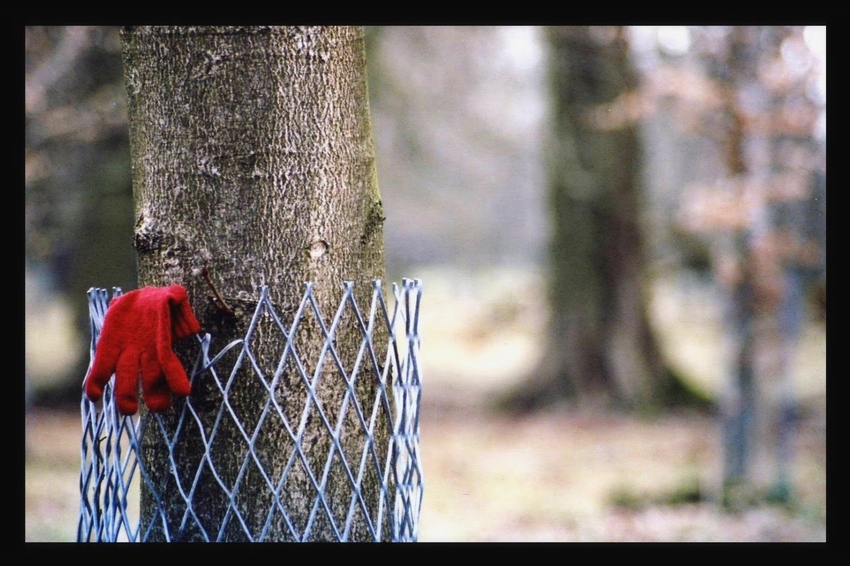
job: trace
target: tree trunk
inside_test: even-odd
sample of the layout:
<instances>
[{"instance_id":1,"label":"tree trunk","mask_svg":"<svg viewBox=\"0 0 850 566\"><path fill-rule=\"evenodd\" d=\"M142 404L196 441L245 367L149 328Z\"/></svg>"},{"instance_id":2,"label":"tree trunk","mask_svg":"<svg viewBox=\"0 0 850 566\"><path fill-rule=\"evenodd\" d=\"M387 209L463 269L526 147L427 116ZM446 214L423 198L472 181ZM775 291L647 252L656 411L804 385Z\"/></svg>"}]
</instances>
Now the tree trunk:
<instances>
[{"instance_id":1,"label":"tree trunk","mask_svg":"<svg viewBox=\"0 0 850 566\"><path fill-rule=\"evenodd\" d=\"M754 463L769 451L775 451L776 483L768 496L787 502L791 495L791 463L795 413L791 369L792 353L796 348L803 310L802 274L816 272L820 254L816 241L808 240L805 210L809 205L817 160L811 137L817 113L803 93L804 76L776 87L760 72L799 31L789 27L736 26L730 29L725 57L713 57L708 60L714 78L722 82L727 97L724 107L727 118L724 136L727 183L738 188L736 196L744 221L731 233L731 268L720 278L730 298L729 319L735 349L729 389L722 400L724 439L723 503L733 508L751 502L754 491ZM796 109L796 119L788 120L788 107Z\"/></svg>"},{"instance_id":2,"label":"tree trunk","mask_svg":"<svg viewBox=\"0 0 850 566\"><path fill-rule=\"evenodd\" d=\"M730 290L731 302L730 318L733 333L734 363L734 382L722 400L724 452L723 501L728 504L737 504L736 499L745 498L753 454L757 419L758 392L755 367L756 338L755 319L756 290L750 246L753 226L749 223L733 235L738 269ZM750 172L746 152L745 114L738 100L739 95L755 77L755 28L734 27L730 32L728 57L713 74L725 83L727 96L725 100L728 118L724 142L726 171L730 179L744 180Z\"/></svg>"},{"instance_id":3,"label":"tree trunk","mask_svg":"<svg viewBox=\"0 0 850 566\"><path fill-rule=\"evenodd\" d=\"M630 102L637 81L628 58L628 44L624 28L594 27L549 28L554 108L552 151L550 165L550 188L553 231L550 253L550 302L552 309L548 347L531 385L515 397L521 405L533 405L566 397L600 397L631 407L645 407L658 403L671 384L649 323L643 286L644 254L640 230L638 185L641 145Z\"/></svg>"},{"instance_id":4,"label":"tree trunk","mask_svg":"<svg viewBox=\"0 0 850 566\"><path fill-rule=\"evenodd\" d=\"M372 278L384 278L383 219L372 144L362 29L344 27L135 27L122 30L126 85L128 93L136 222L135 235L140 286L179 283L187 288L194 309L216 352L231 341L243 338L263 284L268 286L271 300L288 326L309 280L327 326L339 306L344 281L354 281L358 305L369 307ZM321 509L308 536L303 535L316 493L297 458L280 496L294 525L290 528L272 504L272 495L254 460L248 456L248 444L228 410L210 442L209 456L224 489L205 464L194 478L205 452L203 436L209 435L224 399L211 378L201 375L193 384L191 399L205 430L186 426L174 451L178 477L186 492L196 482L193 506L197 522L190 513L181 529L186 506L169 471L167 446L153 421L145 433L142 462L160 492L169 536L184 540L257 540L270 513L274 516L262 540L336 540L336 533ZM283 336L264 316L252 342L260 374L246 363L232 382L227 401L248 435L256 434L254 454L275 483L294 448L283 423L271 417L259 420L268 395L260 379L271 382L286 346ZM274 397L296 426L308 396L290 355ZM337 524L344 524L352 490L338 458L334 459L325 496ZM315 475L320 476L331 441L314 410L301 443ZM312 313L307 312L294 345L310 376L325 341ZM326 413L337 415L346 389L335 365L327 358L316 390ZM362 340L355 318L347 314L333 342L345 365L350 368ZM152 492L143 481L141 534L155 541L166 537ZM358 461L365 437L349 407L342 445L349 461ZM198 272L206 267L226 302L237 311L235 317L223 313L205 298L209 290ZM373 520L379 497L377 477L371 477L364 494ZM198 344L188 340L177 349L187 368L194 362ZM370 539L362 514L356 516L349 540ZM363 379L356 384L360 399L374 399L377 383ZM170 433L174 430L178 410L172 409L161 419ZM237 348L216 366L233 368ZM386 447L387 426L378 435L376 446ZM386 332L376 338L376 352L386 341Z\"/></svg>"}]
</instances>

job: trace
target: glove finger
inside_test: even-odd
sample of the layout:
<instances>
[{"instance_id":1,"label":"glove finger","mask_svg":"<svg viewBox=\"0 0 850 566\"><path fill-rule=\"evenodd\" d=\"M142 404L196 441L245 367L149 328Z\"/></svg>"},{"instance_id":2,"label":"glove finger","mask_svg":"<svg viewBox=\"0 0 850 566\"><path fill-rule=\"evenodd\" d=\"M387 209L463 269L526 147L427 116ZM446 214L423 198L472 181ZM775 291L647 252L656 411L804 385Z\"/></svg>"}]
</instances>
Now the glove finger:
<instances>
[{"instance_id":1,"label":"glove finger","mask_svg":"<svg viewBox=\"0 0 850 566\"><path fill-rule=\"evenodd\" d=\"M91 401L95 402L99 401L102 396L104 388L114 373L120 352L120 350L106 343L100 343L97 348L94 360L85 381L85 391L87 396Z\"/></svg>"},{"instance_id":2,"label":"glove finger","mask_svg":"<svg viewBox=\"0 0 850 566\"><path fill-rule=\"evenodd\" d=\"M175 341L184 339L200 332L201 328L199 323L192 310L186 290L182 286L174 285L169 288L169 295L171 322L173 336Z\"/></svg>"},{"instance_id":3,"label":"glove finger","mask_svg":"<svg viewBox=\"0 0 850 566\"><path fill-rule=\"evenodd\" d=\"M108 309L101 332L96 345L95 356L85 382L85 389L87 397L94 402L99 401L106 385L115 372L118 360L122 350L121 338L118 331L118 325L120 318L119 308Z\"/></svg>"},{"instance_id":4,"label":"glove finger","mask_svg":"<svg viewBox=\"0 0 850 566\"><path fill-rule=\"evenodd\" d=\"M119 358L116 366L115 377L115 396L118 412L124 415L130 415L135 414L138 410L138 394L137 394L140 365L139 353L135 350L125 350Z\"/></svg>"},{"instance_id":5,"label":"glove finger","mask_svg":"<svg viewBox=\"0 0 850 566\"><path fill-rule=\"evenodd\" d=\"M188 396L191 392L191 384L181 362L173 352L169 351L166 355L164 360L160 358L164 374L171 391L176 395L183 397Z\"/></svg>"},{"instance_id":6,"label":"glove finger","mask_svg":"<svg viewBox=\"0 0 850 566\"><path fill-rule=\"evenodd\" d=\"M172 401L171 391L167 382L161 366L155 355L148 352L143 352L141 357L142 363L142 389L144 401L151 412L156 413L162 412L170 408Z\"/></svg>"},{"instance_id":7,"label":"glove finger","mask_svg":"<svg viewBox=\"0 0 850 566\"><path fill-rule=\"evenodd\" d=\"M166 301L161 306L157 323L156 352L164 373L172 392L176 395L184 397L189 395L191 391L191 385L182 364L172 349L172 334L170 308Z\"/></svg>"}]
</instances>

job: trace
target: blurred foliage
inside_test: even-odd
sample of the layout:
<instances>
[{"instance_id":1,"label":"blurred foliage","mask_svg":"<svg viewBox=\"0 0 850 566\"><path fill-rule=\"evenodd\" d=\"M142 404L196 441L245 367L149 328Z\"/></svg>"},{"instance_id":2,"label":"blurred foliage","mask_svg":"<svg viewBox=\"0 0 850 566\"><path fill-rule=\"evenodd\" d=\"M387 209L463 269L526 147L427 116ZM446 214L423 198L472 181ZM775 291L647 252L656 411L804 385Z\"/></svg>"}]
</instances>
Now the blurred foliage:
<instances>
[{"instance_id":1,"label":"blurred foliage","mask_svg":"<svg viewBox=\"0 0 850 566\"><path fill-rule=\"evenodd\" d=\"M25 107L26 111L25 190L25 249L27 270L37 278L37 291L28 290L28 304L54 300L68 301L75 314L73 328L68 329L88 339L88 314L85 292L92 286L132 288L135 284L135 257L132 246L132 192L130 180L127 120L117 28L95 27L27 27L25 35ZM64 398L68 394L78 395L80 381L88 361L81 356L76 366L67 368L67 375L53 376L51 382L61 384L58 391L36 388L33 392L37 400L46 397Z\"/></svg>"},{"instance_id":2,"label":"blurred foliage","mask_svg":"<svg viewBox=\"0 0 850 566\"><path fill-rule=\"evenodd\" d=\"M825 202L818 180L825 169L824 153L815 138L816 126L823 109L807 89L813 77L814 54L805 43L806 28L738 26L718 31L712 28L695 30L695 56L702 65L704 78L714 93L712 106L702 106L703 115L697 123L717 150L719 165L716 173L693 184L680 221L685 228L709 239L715 279L727 293L729 308L727 321L732 349L729 390L720 401L724 439L723 501L726 506L751 505L752 473L757 453L771 449L777 457L774 493L790 494L791 445L797 401L792 391L794 361L790 353L799 342L803 327L806 296L825 270ZM769 441L755 439L762 422L768 423Z\"/></svg>"},{"instance_id":3,"label":"blurred foliage","mask_svg":"<svg viewBox=\"0 0 850 566\"><path fill-rule=\"evenodd\" d=\"M646 90L661 98L677 118L677 135L685 135L700 144L685 154L674 155L674 167L693 169L674 186L664 190L677 192L671 218L663 230L677 241L684 264L700 269L710 265L721 283L728 286L750 262L765 285L783 269L793 267L803 271L811 284L823 284L825 272L826 207L824 122L825 105L823 53L818 53L818 27L687 27L688 50L676 56L663 56L646 71ZM748 257L739 257L743 250L736 249L738 234L769 233ZM755 70L736 78L733 69L746 57L748 68ZM643 108L657 109L657 103L642 103Z\"/></svg>"},{"instance_id":4,"label":"blurred foliage","mask_svg":"<svg viewBox=\"0 0 850 566\"><path fill-rule=\"evenodd\" d=\"M613 489L609 497L610 504L614 507L636 511L658 506L676 506L698 504L710 500L711 496L698 477L690 477L681 478L680 483L667 491L656 493L642 493L630 488L621 486Z\"/></svg>"}]
</instances>

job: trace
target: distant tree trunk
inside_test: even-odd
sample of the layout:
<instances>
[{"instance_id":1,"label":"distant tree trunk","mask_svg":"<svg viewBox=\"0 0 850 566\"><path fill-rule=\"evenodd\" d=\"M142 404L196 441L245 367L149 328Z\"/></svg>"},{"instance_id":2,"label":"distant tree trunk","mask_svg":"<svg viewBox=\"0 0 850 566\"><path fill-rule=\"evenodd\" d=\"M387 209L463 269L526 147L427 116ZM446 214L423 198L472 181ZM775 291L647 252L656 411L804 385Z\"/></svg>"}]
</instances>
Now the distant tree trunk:
<instances>
[{"instance_id":1,"label":"distant tree trunk","mask_svg":"<svg viewBox=\"0 0 850 566\"><path fill-rule=\"evenodd\" d=\"M732 232L729 267L720 278L730 296L729 320L735 349L729 389L722 400L724 443L723 503L733 507L750 502L753 494L753 464L758 454L775 449L776 482L768 496L787 502L791 495L791 466L796 401L792 389L792 354L798 342L804 307L804 278L817 274L822 252L809 223L808 213L816 178L817 151L811 140L817 113L801 91L806 87L804 77L778 87L759 73L773 57L778 58L783 44L801 31L788 27L735 26L729 30L726 58L708 58L714 78L720 81L727 96L724 106L727 118L724 136L727 183L738 188L737 200L743 212L742 221Z\"/></svg>"},{"instance_id":2,"label":"distant tree trunk","mask_svg":"<svg viewBox=\"0 0 850 566\"><path fill-rule=\"evenodd\" d=\"M339 304L345 279L354 281L359 305L369 307L372 278L384 278L383 219L372 144L362 29L343 27L131 27L122 30L126 86L128 91L136 222L134 240L138 259L139 285L184 284L205 332L211 332L215 351L243 335L258 298L258 287L266 284L278 312L290 316L297 307L310 280L328 325ZM230 501L206 465L196 482L194 502L199 521L189 517L178 539L201 540L201 526L213 540L249 540L233 511L240 513L254 539L258 536L272 508L270 491L251 458L237 487L237 478L247 454L247 444L227 411L208 452L219 477L234 494L235 510L229 510ZM170 474L164 441L152 423L144 437L143 464L164 494L165 519L172 537L179 531L186 507ZM294 525L294 535L276 510L265 540L290 540L301 536L316 493L299 461L295 463L281 496ZM244 428L253 435L268 394L250 364L244 364L229 393L229 403ZM278 418L268 417L259 428L253 451L275 482L294 447ZM253 350L264 378L271 382L286 342L266 316L254 337ZM197 427L185 427L176 448L177 472L184 486L191 486L205 449ZM296 423L308 395L290 359L274 395L284 410ZM222 395L209 378L195 381L191 398L208 435L222 403ZM330 440L316 414L312 414L302 444L315 474L320 475ZM337 457L325 493L337 521L343 523L352 491ZM336 415L346 389L333 362L326 362L317 392L326 411ZM325 338L308 312L295 344L303 364L315 364ZM352 316L345 318L333 344L350 366L363 339ZM165 537L151 492L143 482L142 529L152 528L151 540ZM226 317L205 298L210 290L197 273L205 266L237 316ZM364 437L354 425L342 440L349 459L360 457ZM328 520L320 510L309 540L335 540ZM375 476L366 485L366 500L374 512L380 496ZM177 349L186 366L193 363L198 346L187 341ZM356 517L350 540L369 539L362 515ZM374 399L376 383L358 382L359 399ZM386 446L386 428L380 431L376 446ZM174 409L162 419L173 431ZM218 365L228 367L235 354ZM386 334L376 337L378 350Z\"/></svg>"},{"instance_id":3,"label":"distant tree trunk","mask_svg":"<svg viewBox=\"0 0 850 566\"><path fill-rule=\"evenodd\" d=\"M513 403L528 407L567 397L601 397L636 409L658 404L676 385L666 370L648 320L644 289L644 252L639 223L639 174L641 146L631 104L637 80L628 57L627 31L623 28L599 27L562 27L548 29L551 48L551 76L555 109L550 170L550 187L553 228L550 255L550 300L552 317L546 354L531 383L513 396Z\"/></svg>"},{"instance_id":4,"label":"distant tree trunk","mask_svg":"<svg viewBox=\"0 0 850 566\"><path fill-rule=\"evenodd\" d=\"M724 437L724 500L732 498L731 492L741 489L749 475L755 439L758 397L755 366L756 331L755 327L756 291L751 251L753 231L761 228L748 225L733 235L737 264L736 274L730 283L731 306L730 319L733 334L734 360L733 383L722 401ZM727 174L730 178L743 181L750 172L746 152L745 114L738 100L738 95L747 84L753 80L756 62L754 28L734 27L730 33L728 57L713 71L716 77L725 82L726 104L728 119L724 143Z\"/></svg>"}]
</instances>

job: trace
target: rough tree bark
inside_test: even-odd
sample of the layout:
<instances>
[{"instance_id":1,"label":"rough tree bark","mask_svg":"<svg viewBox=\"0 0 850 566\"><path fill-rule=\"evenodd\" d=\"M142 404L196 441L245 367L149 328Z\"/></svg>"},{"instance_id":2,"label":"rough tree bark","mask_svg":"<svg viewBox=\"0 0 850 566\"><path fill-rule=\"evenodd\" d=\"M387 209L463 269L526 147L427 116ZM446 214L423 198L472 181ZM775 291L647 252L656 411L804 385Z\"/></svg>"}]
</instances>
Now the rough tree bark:
<instances>
[{"instance_id":1,"label":"rough tree bark","mask_svg":"<svg viewBox=\"0 0 850 566\"><path fill-rule=\"evenodd\" d=\"M362 29L343 27L134 27L121 30L129 109L139 286L183 283L205 332L211 332L214 351L243 336L263 284L280 314L291 315L298 306L307 281L312 281L323 317L329 325L342 295L343 280L354 281L359 306L369 308L372 278L384 278L383 219L372 144ZM151 424L144 439L143 464L164 496L163 504L171 538L201 540L203 527L209 537L229 541L249 538L229 507L229 499L205 465L197 481L194 502L200 525L190 517L181 531L185 508L169 470L163 438ZM246 363L229 391L229 402L248 433L258 430L254 450L270 477L276 480L294 447L282 424L272 417L257 426L267 393ZM283 499L295 527L294 535L276 510L266 540L289 540L300 537L316 493L297 460L284 489ZM229 491L235 487L248 447L227 411L210 447L210 458ZM259 535L271 507L271 495L251 459L233 497L254 539ZM271 380L284 349L284 339L265 316L255 336L253 349L265 378ZM198 427L186 427L175 450L182 485L191 486L205 447ZM275 395L287 415L296 423L308 395L290 358ZM191 397L208 436L223 399L211 379L197 379ZM327 360L317 390L325 411L336 416L346 389L332 361ZM315 413L311 416L302 445L316 474L320 474L330 441ZM298 334L296 349L311 375L324 339L309 312ZM333 465L326 497L337 521L343 521L352 492L337 458ZM345 318L334 343L349 368L362 339L352 315ZM142 530L152 527L151 541L165 537L151 492L145 484L142 494ZM208 288L198 272L206 267L226 301L237 310L235 318L224 315L207 300ZM346 426L342 445L350 459L362 451L363 439L359 426ZM320 511L309 540L335 540L335 535L326 516ZM366 498L373 520L379 496L376 476L367 481ZM362 515L356 516L350 540L369 539ZM197 344L186 342L178 351L188 368L197 354ZM375 382L359 381L360 400L374 398ZM173 431L176 409L162 419ZM386 335L377 336L378 352ZM234 361L235 353L218 366Z\"/></svg>"},{"instance_id":2,"label":"rough tree bark","mask_svg":"<svg viewBox=\"0 0 850 566\"><path fill-rule=\"evenodd\" d=\"M637 78L629 60L626 29L609 27L559 27L547 29L551 48L550 70L554 105L550 175L550 202L553 230L550 247L550 301L552 316L546 353L530 382L511 395L509 405L526 409L566 398L600 398L631 408L646 408L665 403L683 390L666 369L648 319L644 288L644 252L639 223L639 173L641 146L632 104Z\"/></svg>"}]
</instances>

